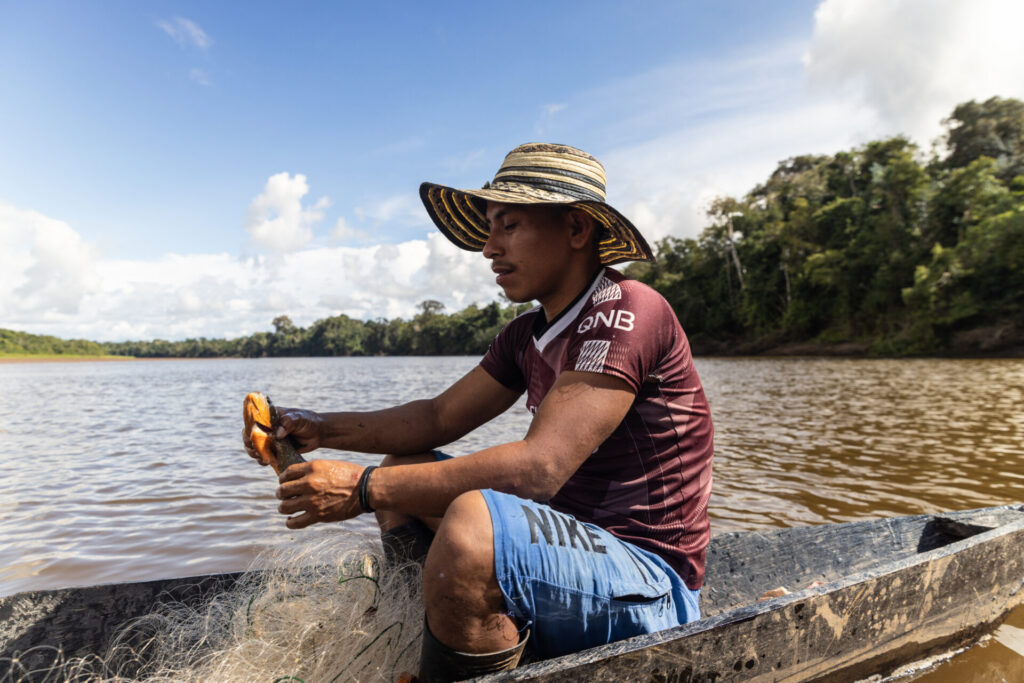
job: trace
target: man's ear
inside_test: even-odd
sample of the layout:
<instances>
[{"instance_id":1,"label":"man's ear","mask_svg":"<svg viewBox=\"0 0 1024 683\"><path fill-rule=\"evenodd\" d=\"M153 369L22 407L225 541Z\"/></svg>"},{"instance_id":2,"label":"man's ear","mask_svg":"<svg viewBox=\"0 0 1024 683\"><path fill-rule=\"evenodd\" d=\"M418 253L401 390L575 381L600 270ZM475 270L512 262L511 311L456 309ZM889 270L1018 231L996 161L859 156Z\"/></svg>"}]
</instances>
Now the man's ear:
<instances>
[{"instance_id":1,"label":"man's ear","mask_svg":"<svg viewBox=\"0 0 1024 683\"><path fill-rule=\"evenodd\" d=\"M567 219L570 230L570 245L576 249L582 249L593 243L597 228L595 220L591 215L580 209L570 209L567 215Z\"/></svg>"}]
</instances>

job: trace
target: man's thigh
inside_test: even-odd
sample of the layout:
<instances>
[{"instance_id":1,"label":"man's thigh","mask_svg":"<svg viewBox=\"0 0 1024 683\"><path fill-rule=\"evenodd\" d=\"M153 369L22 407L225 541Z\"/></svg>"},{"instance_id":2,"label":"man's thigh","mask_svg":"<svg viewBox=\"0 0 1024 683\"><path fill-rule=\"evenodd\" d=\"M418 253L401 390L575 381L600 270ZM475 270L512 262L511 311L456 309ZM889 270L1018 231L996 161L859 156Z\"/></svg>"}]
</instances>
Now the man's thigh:
<instances>
[{"instance_id":1,"label":"man's thigh","mask_svg":"<svg viewBox=\"0 0 1024 683\"><path fill-rule=\"evenodd\" d=\"M531 627L533 645L542 657L556 656L637 635L670 628L699 618L698 591L689 590L673 569L660 557L619 539L603 529L537 503L485 489L484 493L494 530L495 568L510 614Z\"/></svg>"}]
</instances>

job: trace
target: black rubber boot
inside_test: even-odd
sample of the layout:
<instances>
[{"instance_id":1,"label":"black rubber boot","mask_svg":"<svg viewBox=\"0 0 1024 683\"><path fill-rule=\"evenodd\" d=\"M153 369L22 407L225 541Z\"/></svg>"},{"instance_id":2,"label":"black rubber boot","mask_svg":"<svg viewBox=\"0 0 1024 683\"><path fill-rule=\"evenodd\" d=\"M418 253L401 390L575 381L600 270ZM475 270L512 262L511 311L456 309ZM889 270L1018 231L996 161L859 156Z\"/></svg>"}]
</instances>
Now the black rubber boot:
<instances>
[{"instance_id":1,"label":"black rubber boot","mask_svg":"<svg viewBox=\"0 0 1024 683\"><path fill-rule=\"evenodd\" d=\"M384 552L384 558L387 565L392 567L414 562L422 566L435 534L419 520L414 520L380 533Z\"/></svg>"},{"instance_id":2,"label":"black rubber boot","mask_svg":"<svg viewBox=\"0 0 1024 683\"><path fill-rule=\"evenodd\" d=\"M474 654L457 651L441 643L433 635L425 621L419 674L416 680L420 683L445 683L470 679L490 673L514 669L518 664L529 637L529 629L523 632L519 643L514 647L494 653Z\"/></svg>"}]
</instances>

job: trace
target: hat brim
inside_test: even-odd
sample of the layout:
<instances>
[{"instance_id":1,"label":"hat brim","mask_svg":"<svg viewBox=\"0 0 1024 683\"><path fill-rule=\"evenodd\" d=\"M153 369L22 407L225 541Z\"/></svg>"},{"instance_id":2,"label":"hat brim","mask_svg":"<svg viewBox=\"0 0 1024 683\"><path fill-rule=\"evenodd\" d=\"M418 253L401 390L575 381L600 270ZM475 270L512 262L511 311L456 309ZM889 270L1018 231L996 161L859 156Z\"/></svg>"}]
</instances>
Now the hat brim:
<instances>
[{"instance_id":1,"label":"hat brim","mask_svg":"<svg viewBox=\"0 0 1024 683\"><path fill-rule=\"evenodd\" d=\"M585 211L607 229L598 244L599 259L604 266L631 261L656 261L649 245L634 225L614 208L604 202L583 200L521 184L502 184L510 189L462 190L427 182L420 185L420 196L429 215L439 230L455 245L468 251L482 251L490 232L486 218L472 199L479 199L510 204L551 204L568 205Z\"/></svg>"}]
</instances>

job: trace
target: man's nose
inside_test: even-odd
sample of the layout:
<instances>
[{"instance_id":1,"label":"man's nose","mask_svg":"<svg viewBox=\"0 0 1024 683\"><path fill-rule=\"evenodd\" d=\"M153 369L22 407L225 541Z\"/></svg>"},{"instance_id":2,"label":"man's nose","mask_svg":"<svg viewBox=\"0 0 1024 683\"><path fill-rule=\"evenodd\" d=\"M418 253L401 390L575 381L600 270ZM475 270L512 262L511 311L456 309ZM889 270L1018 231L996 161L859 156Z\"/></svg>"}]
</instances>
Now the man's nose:
<instances>
[{"instance_id":1,"label":"man's nose","mask_svg":"<svg viewBox=\"0 0 1024 683\"><path fill-rule=\"evenodd\" d=\"M501 249L499 240L495 236L493 229L490 232L482 250L483 256L486 258L491 259L501 254Z\"/></svg>"}]
</instances>

